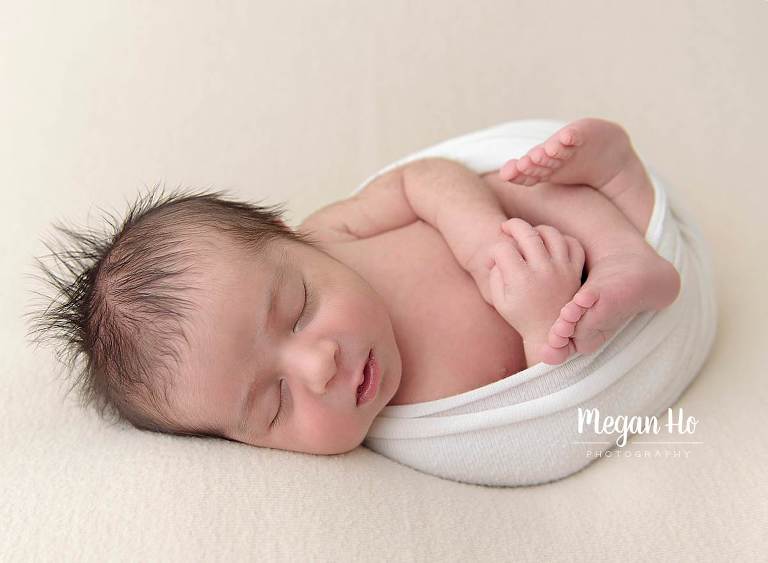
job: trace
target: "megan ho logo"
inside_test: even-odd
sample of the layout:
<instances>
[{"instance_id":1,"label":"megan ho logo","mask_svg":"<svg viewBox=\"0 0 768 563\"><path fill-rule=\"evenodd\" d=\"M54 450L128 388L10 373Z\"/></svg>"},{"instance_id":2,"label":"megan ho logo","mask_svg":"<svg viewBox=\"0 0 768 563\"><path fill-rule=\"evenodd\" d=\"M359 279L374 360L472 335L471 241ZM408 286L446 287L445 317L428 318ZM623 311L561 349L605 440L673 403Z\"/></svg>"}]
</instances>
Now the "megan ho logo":
<instances>
[{"instance_id":1,"label":"megan ho logo","mask_svg":"<svg viewBox=\"0 0 768 563\"><path fill-rule=\"evenodd\" d=\"M685 416L681 407L676 414L671 408L667 408L667 420L662 425L656 416L601 416L598 408L584 409L579 406L577 415L578 419L578 433L582 434L586 431L599 435L603 434L610 435L619 434L615 441L618 447L626 446L628 435L663 434L675 437L690 437L694 433L699 420L692 416ZM690 444L702 442L680 441L671 441L667 442L650 442L654 444Z\"/></svg>"}]
</instances>

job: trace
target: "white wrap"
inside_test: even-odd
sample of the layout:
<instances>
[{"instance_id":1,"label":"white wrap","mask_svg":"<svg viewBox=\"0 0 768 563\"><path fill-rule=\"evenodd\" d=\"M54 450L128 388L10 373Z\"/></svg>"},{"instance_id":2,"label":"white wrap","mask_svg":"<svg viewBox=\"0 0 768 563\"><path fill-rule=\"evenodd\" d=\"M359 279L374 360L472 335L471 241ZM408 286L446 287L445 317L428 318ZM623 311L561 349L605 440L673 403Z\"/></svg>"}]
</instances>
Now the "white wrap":
<instances>
[{"instance_id":1,"label":"white wrap","mask_svg":"<svg viewBox=\"0 0 768 563\"><path fill-rule=\"evenodd\" d=\"M598 408L601 416L664 415L697 374L709 352L716 330L716 310L710 260L702 235L685 210L649 168L655 191L655 204L645 238L659 254L674 264L682 278L682 289L675 303L662 311L637 314L595 354L574 357L560 367L540 363L497 382L452 397L415 404L385 407L375 420L363 444L370 449L417 470L448 479L483 485L513 486L537 484L569 476L596 458L586 454L613 448L616 435L597 435L590 429L577 433L577 407ZM404 163L431 155L457 160L480 175L499 168L510 158L518 158L567 123L553 120L525 120L506 123L445 141L396 161L363 182L354 193L385 172ZM606 445L576 443L592 441Z\"/></svg>"}]
</instances>

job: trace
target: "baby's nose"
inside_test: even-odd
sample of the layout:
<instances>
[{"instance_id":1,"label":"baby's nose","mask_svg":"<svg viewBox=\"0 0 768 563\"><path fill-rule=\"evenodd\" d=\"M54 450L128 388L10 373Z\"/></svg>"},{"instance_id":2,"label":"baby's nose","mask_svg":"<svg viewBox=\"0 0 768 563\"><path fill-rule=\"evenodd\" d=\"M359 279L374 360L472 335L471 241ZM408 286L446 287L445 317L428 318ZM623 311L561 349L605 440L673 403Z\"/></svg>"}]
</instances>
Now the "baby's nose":
<instances>
[{"instance_id":1,"label":"baby's nose","mask_svg":"<svg viewBox=\"0 0 768 563\"><path fill-rule=\"evenodd\" d=\"M338 369L338 365L336 359L338 355L338 347L326 344L316 346L303 355L297 370L306 386L314 393L320 395L325 394L329 383L337 375Z\"/></svg>"}]
</instances>

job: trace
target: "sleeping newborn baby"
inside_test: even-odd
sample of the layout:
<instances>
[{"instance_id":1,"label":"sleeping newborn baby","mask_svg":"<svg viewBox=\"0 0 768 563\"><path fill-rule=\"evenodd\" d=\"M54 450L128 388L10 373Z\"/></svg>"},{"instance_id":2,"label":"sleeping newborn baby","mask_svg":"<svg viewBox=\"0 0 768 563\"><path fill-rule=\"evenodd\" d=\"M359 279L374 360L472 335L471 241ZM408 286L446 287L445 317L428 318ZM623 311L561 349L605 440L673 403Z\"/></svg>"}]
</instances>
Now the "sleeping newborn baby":
<instances>
[{"instance_id":1,"label":"sleeping newborn baby","mask_svg":"<svg viewBox=\"0 0 768 563\"><path fill-rule=\"evenodd\" d=\"M539 362L559 365L575 354L595 353L632 315L666 307L675 300L681 285L677 271L645 242L644 235L654 201L653 185L622 127L600 119L582 119L567 125L525 155L482 177L452 159L428 158L407 163L376 178L355 196L319 209L294 230L283 223L279 212L205 193L173 196L135 206L108 243L67 231L81 247L67 255L79 258L82 272L69 284L46 271L67 300L42 315L38 327L64 340L71 357L84 356L87 363L79 381L86 401L109 407L138 428L184 435L215 436L252 445L320 454L345 453L361 444L376 415L387 405L410 404L454 395L503 379Z\"/></svg>"}]
</instances>

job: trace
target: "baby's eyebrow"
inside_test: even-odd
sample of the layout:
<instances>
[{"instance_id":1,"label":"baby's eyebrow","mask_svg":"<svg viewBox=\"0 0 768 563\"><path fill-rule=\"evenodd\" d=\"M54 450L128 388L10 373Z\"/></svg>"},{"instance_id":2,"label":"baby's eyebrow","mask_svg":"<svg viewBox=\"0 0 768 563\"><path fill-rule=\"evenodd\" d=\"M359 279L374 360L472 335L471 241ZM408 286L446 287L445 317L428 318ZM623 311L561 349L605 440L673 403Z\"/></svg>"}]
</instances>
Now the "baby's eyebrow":
<instances>
[{"instance_id":1,"label":"baby's eyebrow","mask_svg":"<svg viewBox=\"0 0 768 563\"><path fill-rule=\"evenodd\" d=\"M264 327L269 328L273 321L275 305L278 301L277 298L283 288L285 279L291 268L291 261L289 260L287 251L283 250L267 294L266 303L266 313L258 316L256 332L256 339L263 337L266 331ZM248 414L250 411L258 390L261 386L258 376L258 369L256 372L249 386L245 398L242 402L238 419L239 420L238 427L241 433L244 433L247 429L249 419ZM261 318L266 318L265 325L259 322Z\"/></svg>"}]
</instances>

